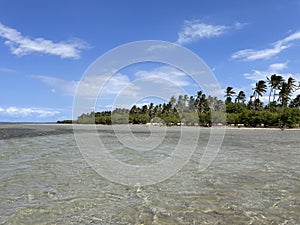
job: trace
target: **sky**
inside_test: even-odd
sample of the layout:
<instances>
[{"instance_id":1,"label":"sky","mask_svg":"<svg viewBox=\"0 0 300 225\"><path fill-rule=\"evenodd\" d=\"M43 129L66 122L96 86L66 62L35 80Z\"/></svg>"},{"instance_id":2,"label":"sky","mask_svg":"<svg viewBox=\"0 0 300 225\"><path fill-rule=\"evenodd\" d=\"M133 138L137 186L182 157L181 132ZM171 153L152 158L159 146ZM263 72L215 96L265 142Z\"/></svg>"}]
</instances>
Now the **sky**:
<instances>
[{"instance_id":1,"label":"sky","mask_svg":"<svg viewBox=\"0 0 300 225\"><path fill-rule=\"evenodd\" d=\"M159 40L173 43L188 49L200 57L213 72L223 91L228 86L232 86L236 92L244 90L248 98L252 93L252 87L258 81L275 73L287 79L290 75L300 82L300 0L255 1L251 0L206 1L190 0L158 0L146 1L138 0L116 1L91 0L85 1L53 0L49 1L29 0L24 1L14 0L0 0L0 122L54 122L58 120L71 119L74 99L80 81L91 64L103 54L121 45L144 40ZM153 91L153 97L158 89L168 89L168 82L175 86L183 89L192 96L197 90L188 76L178 69L166 64L151 62L132 65L115 72L98 98L96 110L110 109L123 89L123 98L137 92L138 79L144 79L141 85ZM146 97L135 103L144 104L150 101Z\"/></svg>"}]
</instances>

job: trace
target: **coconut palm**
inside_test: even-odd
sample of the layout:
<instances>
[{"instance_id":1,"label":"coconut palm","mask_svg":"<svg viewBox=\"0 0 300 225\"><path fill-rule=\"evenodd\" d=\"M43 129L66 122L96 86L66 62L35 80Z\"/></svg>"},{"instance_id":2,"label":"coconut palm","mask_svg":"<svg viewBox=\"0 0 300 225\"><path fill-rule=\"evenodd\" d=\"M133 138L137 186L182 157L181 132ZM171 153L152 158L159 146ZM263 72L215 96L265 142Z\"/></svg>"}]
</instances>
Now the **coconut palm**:
<instances>
[{"instance_id":1,"label":"coconut palm","mask_svg":"<svg viewBox=\"0 0 300 225\"><path fill-rule=\"evenodd\" d=\"M297 87L296 83L295 85L296 81L294 78L290 77L289 76L287 83L288 85L291 90L291 92L295 91Z\"/></svg>"},{"instance_id":2,"label":"coconut palm","mask_svg":"<svg viewBox=\"0 0 300 225\"><path fill-rule=\"evenodd\" d=\"M254 89L253 87L254 92L253 94L254 96L255 101L257 99L258 99L263 96L263 93L265 93L267 88L266 82L263 80L259 80L256 84Z\"/></svg>"},{"instance_id":3,"label":"coconut palm","mask_svg":"<svg viewBox=\"0 0 300 225\"><path fill-rule=\"evenodd\" d=\"M273 92L273 102L275 101L276 91L279 87L282 81L283 81L283 77L279 75L274 74L269 78L268 76L267 79L270 89L268 105L270 106L271 100L271 96Z\"/></svg>"},{"instance_id":4,"label":"coconut palm","mask_svg":"<svg viewBox=\"0 0 300 225\"><path fill-rule=\"evenodd\" d=\"M262 97L263 95L264 92L265 94L267 87L266 82L264 80L259 80L256 84L254 89L253 87L254 93L253 91L254 103L254 108L257 109L261 109L262 107L262 103L260 101L259 97Z\"/></svg>"},{"instance_id":5,"label":"coconut palm","mask_svg":"<svg viewBox=\"0 0 300 225\"><path fill-rule=\"evenodd\" d=\"M282 108L283 107L286 107L287 105L288 100L290 99L291 89L289 87L288 83L284 81L283 81L280 86L280 88L279 86L280 91L278 95L278 99L281 103Z\"/></svg>"},{"instance_id":6,"label":"coconut palm","mask_svg":"<svg viewBox=\"0 0 300 225\"><path fill-rule=\"evenodd\" d=\"M235 100L235 102L238 102L239 104L240 100L243 104L245 102L246 98L245 92L244 91L240 91L237 96Z\"/></svg>"},{"instance_id":7,"label":"coconut palm","mask_svg":"<svg viewBox=\"0 0 300 225\"><path fill-rule=\"evenodd\" d=\"M190 96L188 103L188 107L189 111L193 111L192 112L196 111L195 104L195 100L194 96Z\"/></svg>"},{"instance_id":8,"label":"coconut palm","mask_svg":"<svg viewBox=\"0 0 300 225\"><path fill-rule=\"evenodd\" d=\"M287 107L288 103L289 100L293 93L293 91L295 91L297 86L295 85L296 81L294 78L290 77L289 77L287 82L285 81L281 82L281 84L279 88L280 92L279 91L279 96L278 100L281 102L281 106L283 107Z\"/></svg>"},{"instance_id":9,"label":"coconut palm","mask_svg":"<svg viewBox=\"0 0 300 225\"><path fill-rule=\"evenodd\" d=\"M231 102L232 100L232 95L233 97L236 93L233 89L233 87L227 87L225 91L225 93L224 97L226 97L225 104L226 102L226 104Z\"/></svg>"},{"instance_id":10,"label":"coconut palm","mask_svg":"<svg viewBox=\"0 0 300 225\"><path fill-rule=\"evenodd\" d=\"M299 94L291 101L290 106L290 107L295 108L300 108L300 94Z\"/></svg>"},{"instance_id":11,"label":"coconut palm","mask_svg":"<svg viewBox=\"0 0 300 225\"><path fill-rule=\"evenodd\" d=\"M195 102L195 106L199 113L200 112L205 112L209 111L209 107L207 99L205 94L201 91L199 91L198 93L197 91L197 96Z\"/></svg>"}]
</instances>

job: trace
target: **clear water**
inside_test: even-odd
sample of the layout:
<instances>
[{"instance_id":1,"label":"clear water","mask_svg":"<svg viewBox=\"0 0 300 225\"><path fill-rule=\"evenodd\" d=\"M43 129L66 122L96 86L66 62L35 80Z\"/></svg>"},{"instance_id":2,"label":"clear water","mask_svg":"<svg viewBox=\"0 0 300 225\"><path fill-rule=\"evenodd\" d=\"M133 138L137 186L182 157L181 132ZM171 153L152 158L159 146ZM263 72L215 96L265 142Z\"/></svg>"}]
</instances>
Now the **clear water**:
<instances>
[{"instance_id":1,"label":"clear water","mask_svg":"<svg viewBox=\"0 0 300 225\"><path fill-rule=\"evenodd\" d=\"M133 187L111 182L97 174L82 157L74 139L71 126L65 125L0 125L0 224L300 224L300 131L294 130L269 130L227 129L222 147L216 159L206 171L198 171L200 158L209 136L209 129L201 128L201 135L198 147L193 156L181 171L169 179L157 184L141 187ZM167 156L175 145L178 138L178 128L168 128L168 132L164 141L160 147L153 151L148 151L143 154L133 153L120 144L109 126L99 126L99 135L114 156L127 163L153 163ZM139 127L134 134L138 137L147 137L148 127ZM192 130L200 128L187 128Z\"/></svg>"}]
</instances>

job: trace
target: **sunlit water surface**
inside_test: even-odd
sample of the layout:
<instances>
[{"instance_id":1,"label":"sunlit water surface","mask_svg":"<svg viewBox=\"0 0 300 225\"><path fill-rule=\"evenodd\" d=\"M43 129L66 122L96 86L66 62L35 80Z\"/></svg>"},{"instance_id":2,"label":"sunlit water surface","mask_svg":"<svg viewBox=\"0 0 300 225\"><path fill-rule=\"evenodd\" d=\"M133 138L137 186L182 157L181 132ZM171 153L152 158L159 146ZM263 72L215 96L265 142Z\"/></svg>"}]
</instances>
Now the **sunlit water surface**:
<instances>
[{"instance_id":1,"label":"sunlit water surface","mask_svg":"<svg viewBox=\"0 0 300 225\"><path fill-rule=\"evenodd\" d=\"M201 129L198 147L189 161L178 174L162 182L152 185L140 187L125 186L108 180L97 174L83 158L76 144L71 125L0 125L0 224L300 224L300 131L293 130L241 129L227 129L223 144L216 158L209 168L204 171L199 171L199 163L210 134L210 128L187 128L193 133L193 129ZM152 151L140 152L131 151L120 143L109 126L98 126L98 135L114 157L127 163L136 164L154 163L168 156L177 144L180 137L180 128L171 127L167 129L167 134L161 145ZM150 128L139 126L133 129L137 138L147 136Z\"/></svg>"}]
</instances>

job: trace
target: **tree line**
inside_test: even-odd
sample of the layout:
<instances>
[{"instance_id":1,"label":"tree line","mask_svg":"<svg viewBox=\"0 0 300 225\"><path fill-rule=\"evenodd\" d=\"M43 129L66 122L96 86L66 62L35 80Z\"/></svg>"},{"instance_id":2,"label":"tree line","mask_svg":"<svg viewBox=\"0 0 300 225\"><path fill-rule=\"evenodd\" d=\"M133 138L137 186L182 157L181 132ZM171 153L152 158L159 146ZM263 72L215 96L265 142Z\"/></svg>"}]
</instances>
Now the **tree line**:
<instances>
[{"instance_id":1,"label":"tree line","mask_svg":"<svg viewBox=\"0 0 300 225\"><path fill-rule=\"evenodd\" d=\"M231 125L253 127L261 126L268 127L299 127L300 121L300 94L293 98L294 92L300 88L300 82L291 77L286 80L280 75L273 74L265 80L259 80L253 89L253 94L248 98L243 90L237 92L234 88L230 86L226 88L224 95L224 100L208 95L199 90L195 96L179 95L178 97L172 96L168 102L156 105L153 103L141 106L133 105L130 109L118 108L111 111L95 112L85 113L81 115L75 121L67 120L57 122L60 123L74 123L89 124L93 123L98 124L143 124L150 123L158 125L197 125L201 126L224 125L224 112L226 112L226 123ZM266 104L260 99L267 95L268 102ZM267 92L269 86L269 92Z\"/></svg>"}]
</instances>

